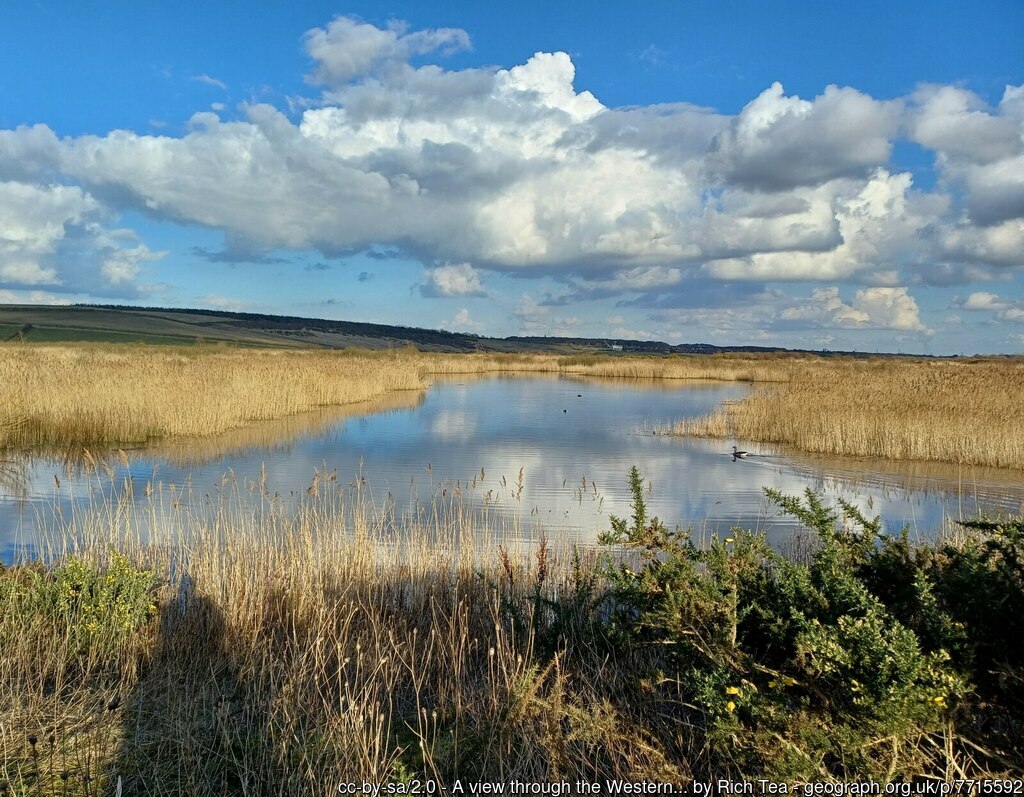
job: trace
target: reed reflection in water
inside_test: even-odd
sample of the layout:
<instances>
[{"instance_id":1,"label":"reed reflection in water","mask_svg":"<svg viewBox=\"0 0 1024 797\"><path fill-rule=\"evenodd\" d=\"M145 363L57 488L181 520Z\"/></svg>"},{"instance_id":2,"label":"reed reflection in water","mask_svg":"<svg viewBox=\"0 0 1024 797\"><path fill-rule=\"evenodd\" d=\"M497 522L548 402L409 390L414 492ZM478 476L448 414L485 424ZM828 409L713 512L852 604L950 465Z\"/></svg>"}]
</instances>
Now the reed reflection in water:
<instances>
[{"instance_id":1,"label":"reed reflection in water","mask_svg":"<svg viewBox=\"0 0 1024 797\"><path fill-rule=\"evenodd\" d=\"M460 377L438 381L425 394L413 391L391 394L386 403L325 410L257 425L214 438L171 441L129 452L91 452L95 473L64 452L49 452L20 460L24 483L20 492L0 485L0 555L9 560L19 546L35 546L46 529L51 539L67 530L66 521L116 494L143 507L173 507L184 495L217 501L229 484L242 486L234 500L260 502L274 498L276 511L289 512L318 480L335 478L364 504L410 520L430 515L437 503L457 501L459 510L482 513L486 521L525 539L547 532L590 543L608 524L608 514L628 515L627 473L635 463L649 482L649 510L671 525L692 526L703 535L736 526L763 530L774 540L793 532L793 523L770 512L761 489L768 486L794 495L809 486L853 501L870 515L881 514L888 529L931 533L951 518L978 512L1018 512L1024 502L1020 473L915 464L836 460L775 450L750 442L671 437L656 433L678 419L703 415L723 402L739 400L749 388L733 383L570 378L554 374L523 377ZM166 513L152 509L136 512L139 526L168 521ZM747 459L733 461L732 444L752 452ZM247 498L255 484L259 499Z\"/></svg>"}]
</instances>

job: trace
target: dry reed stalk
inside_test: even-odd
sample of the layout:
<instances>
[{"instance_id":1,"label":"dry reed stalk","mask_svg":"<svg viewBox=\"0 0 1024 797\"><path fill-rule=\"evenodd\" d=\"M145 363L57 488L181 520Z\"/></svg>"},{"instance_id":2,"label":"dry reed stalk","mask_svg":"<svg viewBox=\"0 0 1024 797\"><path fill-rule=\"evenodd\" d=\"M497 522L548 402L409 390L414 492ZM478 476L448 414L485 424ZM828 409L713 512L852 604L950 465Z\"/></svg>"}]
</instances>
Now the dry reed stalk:
<instances>
[{"instance_id":1,"label":"dry reed stalk","mask_svg":"<svg viewBox=\"0 0 1024 797\"><path fill-rule=\"evenodd\" d=\"M212 435L259 421L291 415L327 405L343 405L380 398L395 391L421 391L426 385L413 358L402 352L352 354L312 351L238 350L83 345L0 345L0 418L20 418L19 424L0 426L0 445L85 445L98 442L128 443L163 437Z\"/></svg>"},{"instance_id":2,"label":"dry reed stalk","mask_svg":"<svg viewBox=\"0 0 1024 797\"><path fill-rule=\"evenodd\" d=\"M41 345L7 344L0 348L0 446L122 444L160 438L208 436L317 408L393 397L400 391L423 391L433 374L548 373L586 377L750 381L760 385L749 397L703 418L676 425L675 433L740 438L794 446L816 453L1024 468L1024 368L1022 360L1003 358L974 361L834 358L799 355L720 355L704 357L646 357L465 354L455 355L422 354L411 349L384 352L247 350L99 345Z\"/></svg>"},{"instance_id":3,"label":"dry reed stalk","mask_svg":"<svg viewBox=\"0 0 1024 797\"><path fill-rule=\"evenodd\" d=\"M549 599L572 590L572 552L545 540L536 552L498 551L497 542L463 505L442 504L428 519L396 527L388 513L350 503L359 498L328 478L290 509L256 486L252 493L228 479L214 502L183 498L171 506L111 501L59 530L55 545L76 539L78 555L103 567L111 545L163 576L158 613L149 626L122 640L117 658L86 662L69 648L71 638L39 608L28 616L0 613L0 635L6 650L0 666L0 771L61 794L61 771L77 785L90 776L96 793L109 793L119 778L128 793L205 794L336 793L337 784L354 780L384 783L407 777L548 780L554 778L682 779L663 753L648 744L651 732L629 704L615 708L603 697L613 663L576 654L571 679L560 657L539 667L531 624L509 623L509 602L532 606L536 593ZM37 564L20 570L26 585L46 572ZM43 739L55 737L34 756L28 738ZM519 574L514 585L502 576L507 566Z\"/></svg>"},{"instance_id":4,"label":"dry reed stalk","mask_svg":"<svg viewBox=\"0 0 1024 797\"><path fill-rule=\"evenodd\" d=\"M779 368L780 383L758 387L742 401L724 406L704 418L676 423L674 433L749 440L794 446L815 453L903 460L937 461L1008 468L1024 468L1024 401L1024 360L1003 358L972 361L885 359L821 358Z\"/></svg>"}]
</instances>

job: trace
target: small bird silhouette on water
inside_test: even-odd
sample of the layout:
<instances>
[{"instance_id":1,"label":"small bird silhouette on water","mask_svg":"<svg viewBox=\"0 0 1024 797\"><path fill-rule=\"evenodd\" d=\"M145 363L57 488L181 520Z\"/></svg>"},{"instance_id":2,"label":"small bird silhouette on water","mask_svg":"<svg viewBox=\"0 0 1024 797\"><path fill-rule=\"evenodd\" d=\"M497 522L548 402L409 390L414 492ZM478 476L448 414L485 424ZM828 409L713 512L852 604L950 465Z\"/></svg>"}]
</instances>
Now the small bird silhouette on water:
<instances>
[{"instance_id":1,"label":"small bird silhouette on water","mask_svg":"<svg viewBox=\"0 0 1024 797\"><path fill-rule=\"evenodd\" d=\"M733 447L733 461L744 458L748 457L748 451L739 451L735 445Z\"/></svg>"},{"instance_id":2,"label":"small bird silhouette on water","mask_svg":"<svg viewBox=\"0 0 1024 797\"><path fill-rule=\"evenodd\" d=\"M563 409L563 413L567 413L567 409Z\"/></svg>"}]
</instances>

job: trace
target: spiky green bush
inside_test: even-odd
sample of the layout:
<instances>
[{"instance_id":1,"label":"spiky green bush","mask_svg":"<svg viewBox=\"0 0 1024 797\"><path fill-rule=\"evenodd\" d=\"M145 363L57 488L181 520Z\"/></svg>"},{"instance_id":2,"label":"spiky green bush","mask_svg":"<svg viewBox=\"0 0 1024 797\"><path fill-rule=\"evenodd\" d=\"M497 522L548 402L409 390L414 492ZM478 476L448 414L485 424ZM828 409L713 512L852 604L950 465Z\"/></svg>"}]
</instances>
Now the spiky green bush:
<instances>
[{"instance_id":1,"label":"spiky green bush","mask_svg":"<svg viewBox=\"0 0 1024 797\"><path fill-rule=\"evenodd\" d=\"M68 655L72 657L87 655L98 661L109 659L150 622L158 610L154 594L159 581L152 570L138 568L116 550L110 549L105 564L71 555L55 568L29 567L9 570L0 579L0 608L10 617L23 617L26 622L44 623L48 630L47 636L62 640Z\"/></svg>"},{"instance_id":2,"label":"spiky green bush","mask_svg":"<svg viewBox=\"0 0 1024 797\"><path fill-rule=\"evenodd\" d=\"M629 476L633 500L632 522L616 517L601 542L621 546L619 556L606 567L614 607L608 616L622 642L660 650L655 682L681 684L721 765L785 778L852 777L890 778L918 770L919 739L942 728L968 690L968 676L936 642L953 638L941 630L957 628L936 601L932 585L917 572L906 589L916 597L932 634L926 644L870 586L873 563L879 555L880 521L866 519L853 505L841 504L847 524L841 528L836 513L809 490L802 500L767 491L771 501L816 533L819 542L807 564L789 561L772 550L761 536L738 530L699 549L684 530L669 531L657 518L647 518L641 476L635 467Z\"/></svg>"}]
</instances>

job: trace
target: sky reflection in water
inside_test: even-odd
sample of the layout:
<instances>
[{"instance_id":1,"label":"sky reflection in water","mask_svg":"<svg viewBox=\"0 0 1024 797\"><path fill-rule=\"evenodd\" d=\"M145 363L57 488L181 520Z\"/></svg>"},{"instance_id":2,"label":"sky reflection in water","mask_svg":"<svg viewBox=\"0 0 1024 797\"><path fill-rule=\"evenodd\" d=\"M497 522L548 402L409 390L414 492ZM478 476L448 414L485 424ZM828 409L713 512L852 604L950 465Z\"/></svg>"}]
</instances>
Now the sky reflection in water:
<instances>
[{"instance_id":1,"label":"sky reflection in water","mask_svg":"<svg viewBox=\"0 0 1024 797\"><path fill-rule=\"evenodd\" d=\"M265 471L267 485L285 498L303 495L317 472L335 472L344 485L359 480L377 507L392 501L397 516L421 514L435 496L459 494L465 504L489 506L489 517L527 537L547 532L590 542L608 525L608 514L629 515L628 471L635 463L650 483L649 510L670 525L692 526L700 535L737 526L762 530L777 544L794 526L768 506L761 489L769 486L793 495L809 487L852 501L870 515L880 514L891 532L909 525L911 532L927 536L948 520L978 512L1019 512L1024 502L1021 473L987 469L814 457L770 450L750 441L734 441L753 452L747 460L732 461L732 440L687 439L654 434L677 418L700 416L724 401L740 399L749 388L739 384L585 379L542 376L525 378L471 377L439 381L425 394L402 392L375 406L325 410L240 430L213 439L176 441L163 446L129 452L129 468L108 455L112 476L90 476L52 456L21 460L0 482L0 558L11 560L20 546L34 546L43 528L54 528L53 516L79 512L90 491L101 493L133 476L130 488L139 502L145 502L148 482L156 499L189 485L193 496L215 495L228 472L241 484L259 481ZM522 491L516 484L522 468Z\"/></svg>"}]
</instances>

